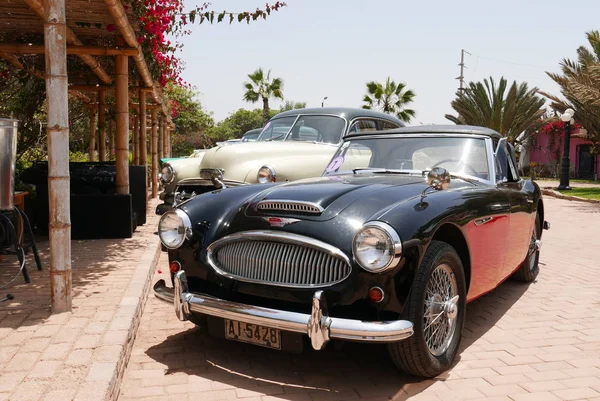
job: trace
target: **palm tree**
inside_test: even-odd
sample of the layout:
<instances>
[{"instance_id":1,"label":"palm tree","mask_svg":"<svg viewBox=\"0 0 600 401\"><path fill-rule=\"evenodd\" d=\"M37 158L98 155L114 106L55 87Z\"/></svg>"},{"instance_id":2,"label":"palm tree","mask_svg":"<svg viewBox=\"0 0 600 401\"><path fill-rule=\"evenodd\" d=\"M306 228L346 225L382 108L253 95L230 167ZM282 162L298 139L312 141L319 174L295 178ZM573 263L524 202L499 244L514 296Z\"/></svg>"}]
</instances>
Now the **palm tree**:
<instances>
[{"instance_id":1,"label":"palm tree","mask_svg":"<svg viewBox=\"0 0 600 401\"><path fill-rule=\"evenodd\" d=\"M502 77L497 85L493 78L485 79L481 82L470 82L465 90L457 92L456 99L451 102L451 106L459 114L456 116L447 114L445 118L459 125L473 125L487 127L495 130L513 142L519 135L525 132L535 132L546 110L544 109L545 99L537 95L538 88L529 88L526 82L518 84L515 80L509 88L506 80Z\"/></svg>"},{"instance_id":2,"label":"palm tree","mask_svg":"<svg viewBox=\"0 0 600 401\"><path fill-rule=\"evenodd\" d=\"M251 82L245 82L244 85L246 89L243 99L246 101L254 103L262 99L263 103L263 127L269 121L269 98L276 98L283 99L283 95L282 91L283 87L283 80L279 78L270 79L270 70L267 72L266 77L262 68L258 68L257 70L247 76Z\"/></svg>"},{"instance_id":3,"label":"palm tree","mask_svg":"<svg viewBox=\"0 0 600 401\"><path fill-rule=\"evenodd\" d=\"M368 93L364 96L363 100L366 104L362 106L365 109L374 109L386 113L395 115L401 120L408 123L415 115L415 110L404 108L414 100L415 94L412 90L406 89L406 85L401 82L397 84L387 76L385 86L375 81L371 81L366 84Z\"/></svg>"},{"instance_id":4,"label":"palm tree","mask_svg":"<svg viewBox=\"0 0 600 401\"><path fill-rule=\"evenodd\" d=\"M542 95L553 101L552 107L557 111L561 112L570 107L576 111L575 118L588 131L588 136L592 138L594 142L600 142L600 31L590 31L586 33L591 50L582 45L577 51L578 60L563 59L560 63L562 74L546 72L546 74L560 86L564 100L545 92L539 91Z\"/></svg>"}]
</instances>

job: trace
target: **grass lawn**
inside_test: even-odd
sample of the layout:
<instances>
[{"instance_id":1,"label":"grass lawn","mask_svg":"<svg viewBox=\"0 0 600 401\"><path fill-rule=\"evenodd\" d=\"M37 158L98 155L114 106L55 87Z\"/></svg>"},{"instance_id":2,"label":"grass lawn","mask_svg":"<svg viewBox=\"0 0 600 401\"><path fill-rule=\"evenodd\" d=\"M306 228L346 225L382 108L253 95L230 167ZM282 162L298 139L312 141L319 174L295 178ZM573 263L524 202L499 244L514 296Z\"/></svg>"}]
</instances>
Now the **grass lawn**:
<instances>
[{"instance_id":1,"label":"grass lawn","mask_svg":"<svg viewBox=\"0 0 600 401\"><path fill-rule=\"evenodd\" d=\"M569 196L573 196L590 199L596 199L600 200L600 187L596 188L573 188L570 190L563 190L557 191L563 194Z\"/></svg>"}]
</instances>

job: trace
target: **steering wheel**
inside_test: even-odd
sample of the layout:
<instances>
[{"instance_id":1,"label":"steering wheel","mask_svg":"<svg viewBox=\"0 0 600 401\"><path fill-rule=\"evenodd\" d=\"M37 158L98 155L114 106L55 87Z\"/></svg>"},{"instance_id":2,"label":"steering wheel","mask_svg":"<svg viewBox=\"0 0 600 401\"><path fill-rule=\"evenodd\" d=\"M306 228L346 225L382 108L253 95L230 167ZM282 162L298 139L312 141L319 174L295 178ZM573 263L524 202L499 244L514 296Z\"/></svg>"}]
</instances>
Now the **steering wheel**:
<instances>
[{"instance_id":1,"label":"steering wheel","mask_svg":"<svg viewBox=\"0 0 600 401\"><path fill-rule=\"evenodd\" d=\"M461 164L465 167L469 169L473 174L472 175L476 177L478 176L478 174L477 170L470 165L466 163L452 159L445 159L435 164L435 165L431 167L434 168L440 165L441 164L448 162L452 162L457 164L457 165Z\"/></svg>"}]
</instances>

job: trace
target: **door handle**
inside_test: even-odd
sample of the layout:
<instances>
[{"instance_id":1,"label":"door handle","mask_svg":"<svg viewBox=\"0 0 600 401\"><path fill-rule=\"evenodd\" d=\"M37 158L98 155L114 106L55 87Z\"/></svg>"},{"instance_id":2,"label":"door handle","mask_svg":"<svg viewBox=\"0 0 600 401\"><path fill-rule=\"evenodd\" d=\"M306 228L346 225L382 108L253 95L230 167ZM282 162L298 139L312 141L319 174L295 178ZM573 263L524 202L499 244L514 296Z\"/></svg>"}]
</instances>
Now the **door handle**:
<instances>
[{"instance_id":1,"label":"door handle","mask_svg":"<svg viewBox=\"0 0 600 401\"><path fill-rule=\"evenodd\" d=\"M476 219L474 222L476 226L480 226L491 221L492 221L492 217L487 216L489 217L479 218L481 219Z\"/></svg>"},{"instance_id":2,"label":"door handle","mask_svg":"<svg viewBox=\"0 0 600 401\"><path fill-rule=\"evenodd\" d=\"M510 209L510 205L506 203L497 203L489 206L489 209L492 211L506 211Z\"/></svg>"}]
</instances>

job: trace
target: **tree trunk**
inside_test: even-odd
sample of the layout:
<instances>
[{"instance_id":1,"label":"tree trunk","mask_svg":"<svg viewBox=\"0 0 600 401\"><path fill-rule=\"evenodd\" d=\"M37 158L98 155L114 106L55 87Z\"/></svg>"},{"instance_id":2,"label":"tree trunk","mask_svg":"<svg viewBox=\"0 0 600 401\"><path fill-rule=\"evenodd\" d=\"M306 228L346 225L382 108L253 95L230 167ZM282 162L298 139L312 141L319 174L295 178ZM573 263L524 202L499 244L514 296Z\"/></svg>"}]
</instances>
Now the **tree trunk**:
<instances>
[{"instance_id":1,"label":"tree trunk","mask_svg":"<svg viewBox=\"0 0 600 401\"><path fill-rule=\"evenodd\" d=\"M269 102L268 98L264 97L262 98L263 102L263 127L266 125L269 120Z\"/></svg>"},{"instance_id":2,"label":"tree trunk","mask_svg":"<svg viewBox=\"0 0 600 401\"><path fill-rule=\"evenodd\" d=\"M51 304L53 312L70 312L72 305L71 239L70 203L69 142L68 88L66 39L67 35L65 0L44 0L45 13L44 28L46 79L46 93L48 105L47 122L49 209L50 285Z\"/></svg>"}]
</instances>

